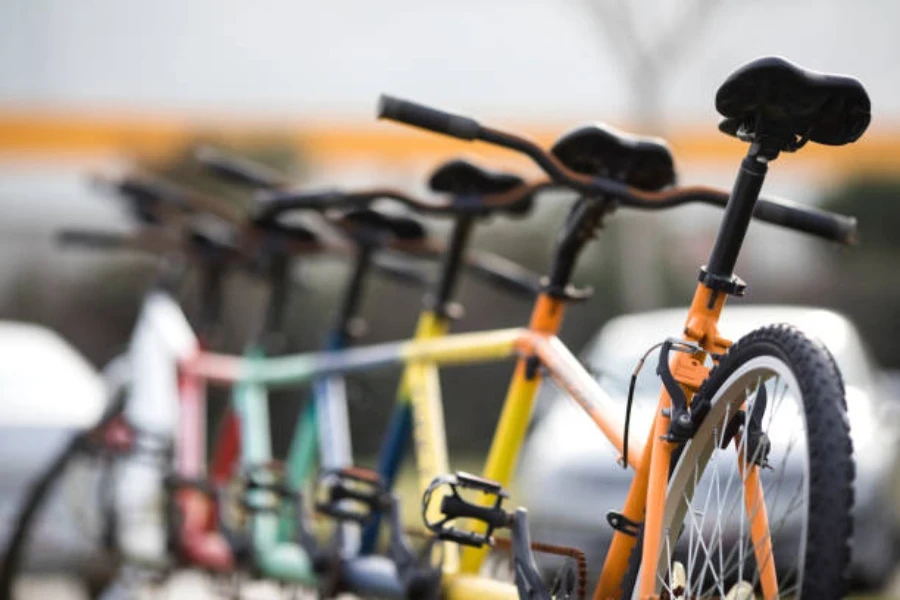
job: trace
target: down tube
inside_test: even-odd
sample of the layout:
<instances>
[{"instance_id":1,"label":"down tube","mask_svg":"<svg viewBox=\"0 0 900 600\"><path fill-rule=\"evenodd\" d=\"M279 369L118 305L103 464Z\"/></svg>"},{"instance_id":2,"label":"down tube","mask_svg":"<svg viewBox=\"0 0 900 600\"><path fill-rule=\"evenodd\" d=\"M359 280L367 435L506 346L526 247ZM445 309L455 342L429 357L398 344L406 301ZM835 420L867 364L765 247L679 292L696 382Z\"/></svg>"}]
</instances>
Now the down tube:
<instances>
[{"instance_id":1,"label":"down tube","mask_svg":"<svg viewBox=\"0 0 900 600\"><path fill-rule=\"evenodd\" d=\"M378 471L386 488L393 490L399 468L413 434L413 408L409 385L409 367L402 376L393 413L379 453ZM415 331L414 340L422 340L440 337L446 334L449 328L450 320L433 312L427 311L421 314ZM361 550L364 555L375 551L381 519L381 515L376 513L375 518L366 528L363 535Z\"/></svg>"}]
</instances>

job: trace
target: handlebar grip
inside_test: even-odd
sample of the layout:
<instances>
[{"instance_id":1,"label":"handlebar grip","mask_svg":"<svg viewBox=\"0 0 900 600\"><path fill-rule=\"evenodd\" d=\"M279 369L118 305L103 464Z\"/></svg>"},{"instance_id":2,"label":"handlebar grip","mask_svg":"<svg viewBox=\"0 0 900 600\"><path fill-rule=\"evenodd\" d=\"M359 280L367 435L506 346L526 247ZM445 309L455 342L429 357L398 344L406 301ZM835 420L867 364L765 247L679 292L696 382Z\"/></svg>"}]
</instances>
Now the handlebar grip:
<instances>
[{"instance_id":1,"label":"handlebar grip","mask_svg":"<svg viewBox=\"0 0 900 600\"><path fill-rule=\"evenodd\" d=\"M378 105L377 118L390 120L465 140L475 140L481 133L481 125L473 119L438 110L419 104L387 95L381 95Z\"/></svg>"},{"instance_id":2,"label":"handlebar grip","mask_svg":"<svg viewBox=\"0 0 900 600\"><path fill-rule=\"evenodd\" d=\"M541 289L540 276L521 266L496 254L483 251L470 252L467 261L467 266L473 274L505 291L529 298L533 298Z\"/></svg>"},{"instance_id":3,"label":"handlebar grip","mask_svg":"<svg viewBox=\"0 0 900 600\"><path fill-rule=\"evenodd\" d=\"M154 181L141 177L130 176L124 178L118 183L117 190L123 195L137 201L161 202L184 210L188 209L188 204L180 190L162 181Z\"/></svg>"},{"instance_id":4,"label":"handlebar grip","mask_svg":"<svg viewBox=\"0 0 900 600\"><path fill-rule=\"evenodd\" d=\"M127 238L125 235L117 233L71 230L63 230L56 235L56 242L63 245L76 245L99 249L111 249L123 247L126 243Z\"/></svg>"},{"instance_id":5,"label":"handlebar grip","mask_svg":"<svg viewBox=\"0 0 900 600\"><path fill-rule=\"evenodd\" d=\"M847 245L854 244L857 240L857 221L855 217L842 215L824 210L799 204L785 199L761 198L757 201L754 213L754 218Z\"/></svg>"},{"instance_id":6,"label":"handlebar grip","mask_svg":"<svg viewBox=\"0 0 900 600\"><path fill-rule=\"evenodd\" d=\"M217 149L207 146L203 146L194 151L194 158L214 174L229 182L262 189L272 189L284 186L286 182L282 175L273 169L245 158L227 154Z\"/></svg>"},{"instance_id":7,"label":"handlebar grip","mask_svg":"<svg viewBox=\"0 0 900 600\"><path fill-rule=\"evenodd\" d=\"M388 277L400 283L416 286L424 286L428 285L430 281L427 275L420 270L410 265L386 261L377 257L373 262L374 267L383 275Z\"/></svg>"}]
</instances>

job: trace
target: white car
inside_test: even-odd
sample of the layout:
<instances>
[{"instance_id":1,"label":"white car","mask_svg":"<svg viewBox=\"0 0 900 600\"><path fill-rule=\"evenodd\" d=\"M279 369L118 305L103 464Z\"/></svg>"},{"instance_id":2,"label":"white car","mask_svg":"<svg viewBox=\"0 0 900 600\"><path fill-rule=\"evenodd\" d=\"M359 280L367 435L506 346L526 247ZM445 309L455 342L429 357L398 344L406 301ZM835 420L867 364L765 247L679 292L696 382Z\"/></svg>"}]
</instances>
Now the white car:
<instances>
[{"instance_id":1,"label":"white car","mask_svg":"<svg viewBox=\"0 0 900 600\"><path fill-rule=\"evenodd\" d=\"M0 472L0 552L4 551L23 499L34 483L62 450L75 433L95 424L107 405L107 387L101 375L73 348L54 332L36 325L0 320ZM95 493L96 480L84 469L71 471L52 491L28 538L23 567L32 572L64 571L81 574L89 584L92 578L103 577L107 561L98 550L97 540L89 534L88 515L73 513L71 494Z\"/></svg>"},{"instance_id":2,"label":"white car","mask_svg":"<svg viewBox=\"0 0 900 600\"><path fill-rule=\"evenodd\" d=\"M850 321L835 312L812 308L755 305L726 307L719 327L724 337L734 340L765 324L788 323L821 340L833 354L844 376L856 467L852 571L856 581L868 586L881 586L892 572L897 558L896 541L900 540L900 500L897 496L900 450L900 400L878 377L856 330ZM532 539L578 547L585 551L594 576L600 569L612 531L605 518L607 511L622 509L632 473L617 466L614 450L575 404L565 400L548 384L542 391L538 418L525 445L516 486L521 504L528 508ZM609 321L587 347L582 359L613 398L621 399L624 413L630 378L637 361L650 347L682 329L687 309L668 309L618 317ZM655 358L652 354L641 372L636 388L630 440L645 440L661 384L655 373Z\"/></svg>"}]
</instances>

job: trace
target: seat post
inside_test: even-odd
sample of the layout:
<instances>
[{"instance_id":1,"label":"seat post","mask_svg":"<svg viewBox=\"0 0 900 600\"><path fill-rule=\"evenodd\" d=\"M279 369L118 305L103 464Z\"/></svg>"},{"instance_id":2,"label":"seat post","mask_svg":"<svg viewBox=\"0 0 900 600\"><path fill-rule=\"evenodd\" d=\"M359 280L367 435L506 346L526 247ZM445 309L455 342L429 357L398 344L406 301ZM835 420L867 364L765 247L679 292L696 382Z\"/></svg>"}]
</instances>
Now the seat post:
<instances>
[{"instance_id":1,"label":"seat post","mask_svg":"<svg viewBox=\"0 0 900 600\"><path fill-rule=\"evenodd\" d=\"M767 158L761 153L757 144L752 144L747 155L743 160L732 191L707 265L701 273L701 280L710 287L736 293L740 292L727 289L737 284L733 273L736 262L767 172Z\"/></svg>"},{"instance_id":2,"label":"seat post","mask_svg":"<svg viewBox=\"0 0 900 600\"><path fill-rule=\"evenodd\" d=\"M448 317L454 290L463 262L465 250L471 235L474 224L474 216L465 214L457 217L452 230L448 247L441 266L441 273L433 293L428 301L430 309L440 317Z\"/></svg>"},{"instance_id":3,"label":"seat post","mask_svg":"<svg viewBox=\"0 0 900 600\"><path fill-rule=\"evenodd\" d=\"M333 335L335 336L330 343L337 349L343 347L351 337L351 328L353 321L357 318L357 314L362 297L365 279L371 267L375 249L374 243L367 240L357 243L356 255L350 279L345 289L337 315Z\"/></svg>"},{"instance_id":4,"label":"seat post","mask_svg":"<svg viewBox=\"0 0 900 600\"><path fill-rule=\"evenodd\" d=\"M585 246L595 235L596 230L602 226L603 220L608 208L608 203L606 199L592 196L584 196L572 207L557 243L546 287L547 291L554 296L565 297L566 291L570 283L579 255Z\"/></svg>"},{"instance_id":5,"label":"seat post","mask_svg":"<svg viewBox=\"0 0 900 600\"><path fill-rule=\"evenodd\" d=\"M285 252L277 249L268 256L269 299L267 304L263 327L259 338L262 345L269 351L273 351L273 346L277 346L281 332L288 292L289 284L288 280L291 261Z\"/></svg>"}]
</instances>

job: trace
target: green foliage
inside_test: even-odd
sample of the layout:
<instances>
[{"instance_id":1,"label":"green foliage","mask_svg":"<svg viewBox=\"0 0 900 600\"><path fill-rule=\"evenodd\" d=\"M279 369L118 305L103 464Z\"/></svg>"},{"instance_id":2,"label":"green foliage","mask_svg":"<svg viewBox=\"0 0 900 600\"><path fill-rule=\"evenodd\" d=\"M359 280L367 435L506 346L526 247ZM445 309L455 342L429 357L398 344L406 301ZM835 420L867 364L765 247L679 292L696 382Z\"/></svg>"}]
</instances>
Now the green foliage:
<instances>
[{"instance_id":1,"label":"green foliage","mask_svg":"<svg viewBox=\"0 0 900 600\"><path fill-rule=\"evenodd\" d=\"M861 253L867 256L879 252L900 252L900 177L877 177L867 178L859 177L848 182L827 196L824 202L824 207L837 212L854 215L858 219L861 243Z\"/></svg>"},{"instance_id":2,"label":"green foliage","mask_svg":"<svg viewBox=\"0 0 900 600\"><path fill-rule=\"evenodd\" d=\"M858 177L830 193L823 204L825 208L858 217L860 244L846 252L836 253L830 263L831 274L827 288L819 291L819 297L850 316L857 323L879 362L886 367L900 368L900 266L900 177Z\"/></svg>"},{"instance_id":3,"label":"green foliage","mask_svg":"<svg viewBox=\"0 0 900 600\"><path fill-rule=\"evenodd\" d=\"M289 138L278 136L257 137L237 141L210 135L203 135L197 137L163 162L146 164L150 170L184 186L231 202L242 207L249 208L252 202L252 190L228 183L212 174L195 160L193 154L196 148L210 146L234 155L266 165L299 181L305 174L306 160Z\"/></svg>"}]
</instances>

